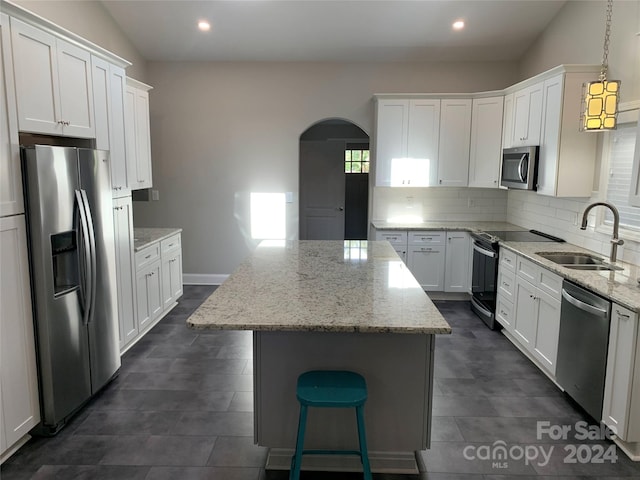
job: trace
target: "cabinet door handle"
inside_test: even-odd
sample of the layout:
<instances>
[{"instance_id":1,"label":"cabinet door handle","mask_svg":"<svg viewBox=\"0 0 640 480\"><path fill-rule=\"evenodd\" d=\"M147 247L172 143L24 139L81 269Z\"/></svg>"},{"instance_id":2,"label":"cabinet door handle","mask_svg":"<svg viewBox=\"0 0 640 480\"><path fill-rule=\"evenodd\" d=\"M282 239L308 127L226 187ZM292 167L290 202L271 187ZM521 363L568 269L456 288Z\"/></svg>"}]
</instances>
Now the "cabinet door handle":
<instances>
[{"instance_id":1,"label":"cabinet door handle","mask_svg":"<svg viewBox=\"0 0 640 480\"><path fill-rule=\"evenodd\" d=\"M145 259L147 259L151 258L152 255L150 254L146 256L145 255Z\"/></svg>"},{"instance_id":2,"label":"cabinet door handle","mask_svg":"<svg viewBox=\"0 0 640 480\"><path fill-rule=\"evenodd\" d=\"M619 317L626 318L630 318L630 315L622 313L620 310L616 309L616 313Z\"/></svg>"}]
</instances>

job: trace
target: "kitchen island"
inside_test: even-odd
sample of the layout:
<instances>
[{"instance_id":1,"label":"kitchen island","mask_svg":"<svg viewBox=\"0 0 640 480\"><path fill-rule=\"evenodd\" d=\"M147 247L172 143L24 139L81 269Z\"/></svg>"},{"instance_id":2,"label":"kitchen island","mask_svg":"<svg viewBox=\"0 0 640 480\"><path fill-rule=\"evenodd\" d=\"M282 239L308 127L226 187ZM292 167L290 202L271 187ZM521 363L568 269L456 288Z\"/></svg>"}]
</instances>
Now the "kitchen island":
<instances>
[{"instance_id":1,"label":"kitchen island","mask_svg":"<svg viewBox=\"0 0 640 480\"><path fill-rule=\"evenodd\" d=\"M435 334L449 334L451 328L388 243L359 241L300 241L275 243L263 242L253 253L186 321L194 329L254 330L254 427L256 444L271 448L266 468L288 469L294 446L299 407L294 393L298 374L310 369L346 369L358 372L366 378L370 395L365 408L368 444L373 472L415 473L417 469L414 452L428 447L430 439ZM308 422L306 448L355 448L357 444L355 420L352 410L311 409ZM357 457L311 456L304 459L303 468L347 471L361 469Z\"/></svg>"}]
</instances>

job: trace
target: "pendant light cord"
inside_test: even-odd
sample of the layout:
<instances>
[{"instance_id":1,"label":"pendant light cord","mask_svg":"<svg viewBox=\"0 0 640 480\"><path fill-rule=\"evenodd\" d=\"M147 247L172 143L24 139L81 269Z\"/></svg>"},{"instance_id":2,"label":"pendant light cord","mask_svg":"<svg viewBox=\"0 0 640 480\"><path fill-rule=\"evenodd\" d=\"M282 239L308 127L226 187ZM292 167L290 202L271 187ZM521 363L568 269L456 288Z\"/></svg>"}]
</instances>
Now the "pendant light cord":
<instances>
[{"instance_id":1,"label":"pendant light cord","mask_svg":"<svg viewBox=\"0 0 640 480\"><path fill-rule=\"evenodd\" d=\"M610 34L612 15L612 10L613 0L608 0L607 3L606 18L605 31L603 51L603 57L600 76L600 81L605 81L608 68L608 56L609 50Z\"/></svg>"}]
</instances>

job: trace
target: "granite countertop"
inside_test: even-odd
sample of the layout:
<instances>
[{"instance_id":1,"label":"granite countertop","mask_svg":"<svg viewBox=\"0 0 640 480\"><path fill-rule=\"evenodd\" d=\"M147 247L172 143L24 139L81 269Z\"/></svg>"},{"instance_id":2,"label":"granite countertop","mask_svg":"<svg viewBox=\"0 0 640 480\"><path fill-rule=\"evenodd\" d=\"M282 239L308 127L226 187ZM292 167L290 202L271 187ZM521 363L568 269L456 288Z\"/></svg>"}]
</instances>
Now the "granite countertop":
<instances>
[{"instance_id":1,"label":"granite countertop","mask_svg":"<svg viewBox=\"0 0 640 480\"><path fill-rule=\"evenodd\" d=\"M617 271L611 271L579 270L566 268L540 256L536 252L581 252L595 255L608 261L608 257L569 243L512 242L500 242L501 247L511 250L563 277L568 280L586 288L636 312L640 312L640 287L638 283L640 276L640 266L622 262L617 262L615 264L625 269Z\"/></svg>"},{"instance_id":2,"label":"granite countertop","mask_svg":"<svg viewBox=\"0 0 640 480\"><path fill-rule=\"evenodd\" d=\"M273 246L264 241L240 266L187 320L187 325L195 329L227 329L281 331L317 331L340 332L445 334L451 333L451 328L388 242L368 241L292 241Z\"/></svg>"},{"instance_id":3,"label":"granite countertop","mask_svg":"<svg viewBox=\"0 0 640 480\"><path fill-rule=\"evenodd\" d=\"M527 229L516 225L504 222L475 221L429 221L418 223L392 223L384 221L373 221L372 224L377 230L437 230L460 231L519 231Z\"/></svg>"},{"instance_id":4,"label":"granite countertop","mask_svg":"<svg viewBox=\"0 0 640 480\"><path fill-rule=\"evenodd\" d=\"M160 241L173 235L181 232L182 228L134 228L134 250L137 252L152 244Z\"/></svg>"}]
</instances>

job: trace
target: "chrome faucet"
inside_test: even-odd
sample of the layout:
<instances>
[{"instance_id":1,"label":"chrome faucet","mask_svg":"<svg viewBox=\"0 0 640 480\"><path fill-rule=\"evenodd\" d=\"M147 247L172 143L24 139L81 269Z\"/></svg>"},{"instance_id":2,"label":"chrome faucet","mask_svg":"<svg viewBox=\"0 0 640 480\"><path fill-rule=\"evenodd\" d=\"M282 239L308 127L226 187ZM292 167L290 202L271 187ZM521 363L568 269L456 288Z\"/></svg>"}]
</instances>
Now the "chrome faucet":
<instances>
[{"instance_id":1,"label":"chrome faucet","mask_svg":"<svg viewBox=\"0 0 640 480\"><path fill-rule=\"evenodd\" d=\"M586 230L588 219L588 215L591 209L596 206L604 206L610 209L614 218L612 239L610 240L611 244L610 263L615 263L617 255L617 247L624 244L624 240L618 238L619 224L619 213L617 209L614 205L607 202L594 202L586 207L584 212L580 229L582 230Z\"/></svg>"}]
</instances>

